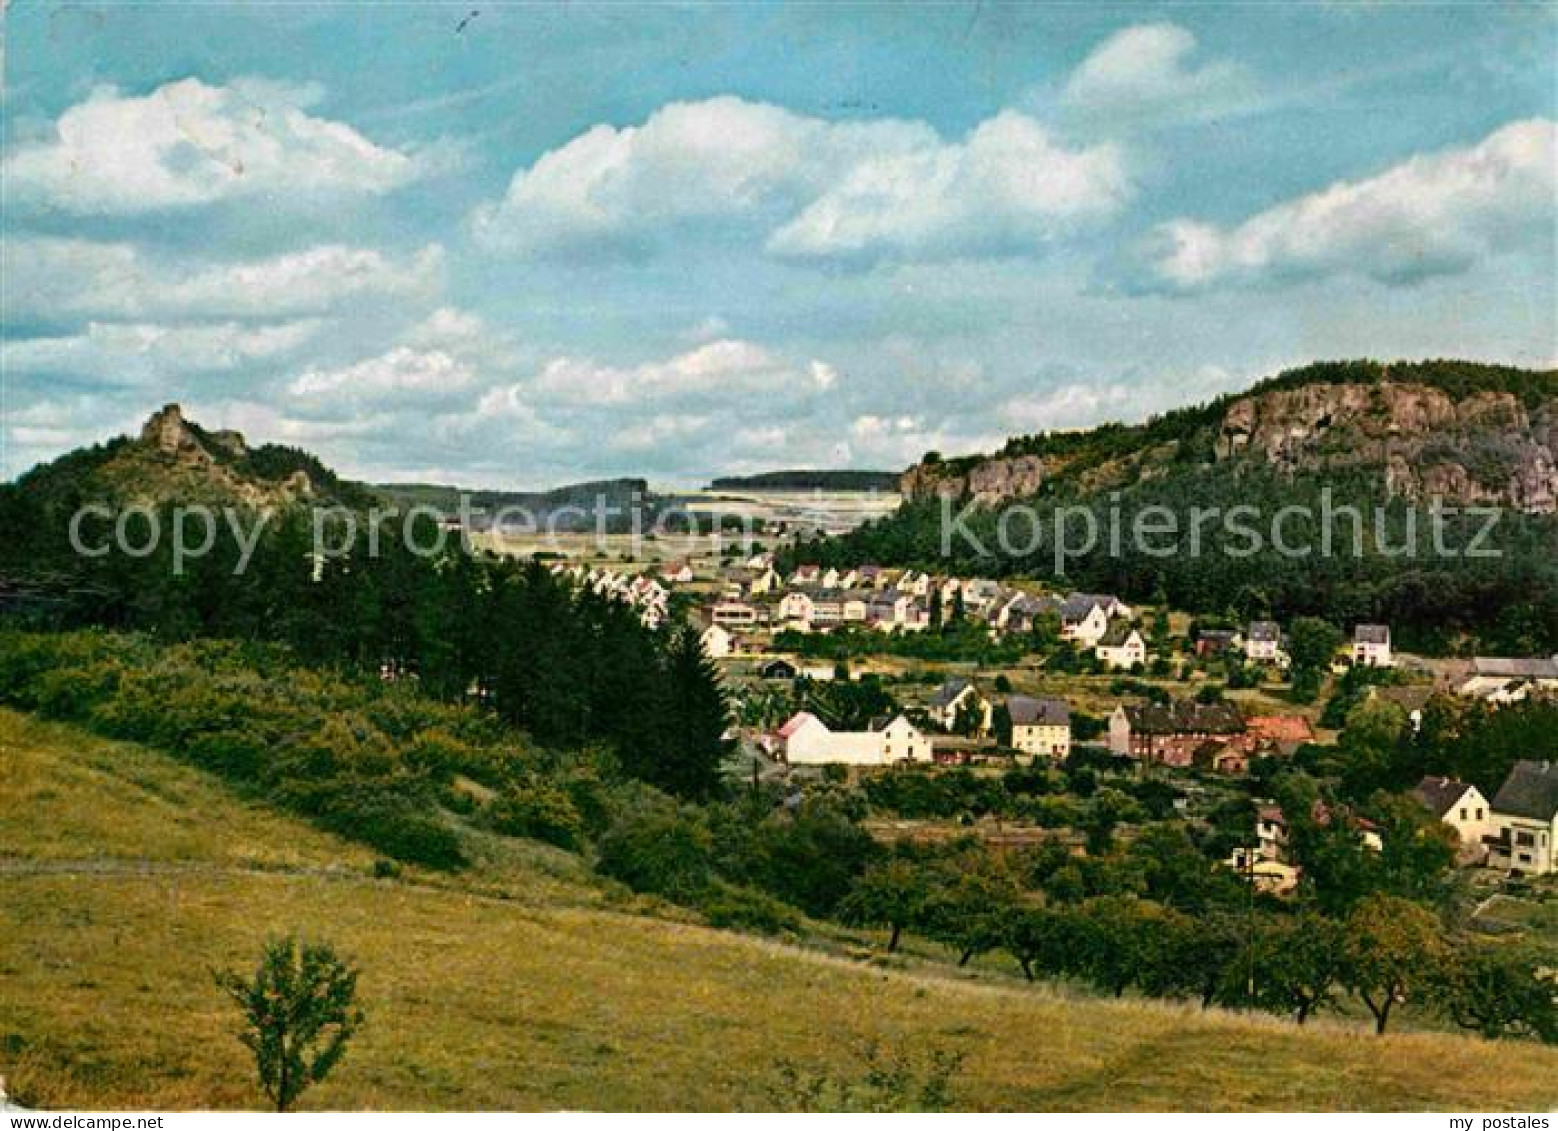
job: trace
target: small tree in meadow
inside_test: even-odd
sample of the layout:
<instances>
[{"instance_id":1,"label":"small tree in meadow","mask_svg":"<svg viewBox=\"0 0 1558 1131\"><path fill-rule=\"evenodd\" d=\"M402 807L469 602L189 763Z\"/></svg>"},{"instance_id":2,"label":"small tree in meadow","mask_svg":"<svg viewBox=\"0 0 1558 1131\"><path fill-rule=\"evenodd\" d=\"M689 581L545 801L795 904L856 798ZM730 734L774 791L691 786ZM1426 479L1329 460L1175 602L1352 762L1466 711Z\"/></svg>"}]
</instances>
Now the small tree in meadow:
<instances>
[{"instance_id":1,"label":"small tree in meadow","mask_svg":"<svg viewBox=\"0 0 1558 1131\"><path fill-rule=\"evenodd\" d=\"M326 944L302 944L290 937L268 941L252 979L230 970L215 973L216 984L239 1005L245 1022L240 1039L254 1054L260 1086L278 1112L288 1111L307 1087L324 1079L344 1055L347 1044L365 1019L356 1002L357 973Z\"/></svg>"}]
</instances>

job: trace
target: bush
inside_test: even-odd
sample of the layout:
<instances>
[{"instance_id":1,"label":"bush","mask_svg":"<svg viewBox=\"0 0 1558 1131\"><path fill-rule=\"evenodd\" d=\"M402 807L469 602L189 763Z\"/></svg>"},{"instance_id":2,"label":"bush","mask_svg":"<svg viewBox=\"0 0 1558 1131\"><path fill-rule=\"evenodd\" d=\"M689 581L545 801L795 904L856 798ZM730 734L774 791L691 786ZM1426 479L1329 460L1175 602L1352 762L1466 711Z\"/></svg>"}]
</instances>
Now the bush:
<instances>
[{"instance_id":1,"label":"bush","mask_svg":"<svg viewBox=\"0 0 1558 1131\"><path fill-rule=\"evenodd\" d=\"M762 891L715 880L701 895L696 905L712 927L750 929L772 934L799 932L803 921L794 909Z\"/></svg>"},{"instance_id":2,"label":"bush","mask_svg":"<svg viewBox=\"0 0 1558 1131\"><path fill-rule=\"evenodd\" d=\"M683 811L665 804L651 809L621 813L599 840L597 870L638 892L659 895L677 902L695 904L710 885L713 841L709 830L695 810Z\"/></svg>"},{"instance_id":3,"label":"bush","mask_svg":"<svg viewBox=\"0 0 1558 1131\"><path fill-rule=\"evenodd\" d=\"M531 781L511 788L490 802L487 808L488 824L496 831L505 835L533 838L568 850L577 850L583 845L585 838L584 821L568 794L556 786L542 781Z\"/></svg>"}]
</instances>

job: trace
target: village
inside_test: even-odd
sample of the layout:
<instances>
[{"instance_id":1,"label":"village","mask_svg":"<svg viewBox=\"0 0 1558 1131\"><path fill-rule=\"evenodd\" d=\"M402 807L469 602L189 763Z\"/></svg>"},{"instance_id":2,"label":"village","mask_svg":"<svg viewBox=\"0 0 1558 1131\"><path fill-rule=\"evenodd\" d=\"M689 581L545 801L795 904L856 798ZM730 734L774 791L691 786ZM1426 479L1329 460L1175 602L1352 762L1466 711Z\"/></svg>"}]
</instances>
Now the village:
<instances>
[{"instance_id":1,"label":"village","mask_svg":"<svg viewBox=\"0 0 1558 1131\"><path fill-rule=\"evenodd\" d=\"M682 614L700 628L704 653L718 666L739 712L738 738L755 774L801 783L821 775L863 775L896 768L962 766L995 774L1014 766L1059 766L1076 756L1176 781L1185 791L1176 806L1184 816L1203 798L1248 784L1255 764L1276 765L1338 738L1316 704L1294 704L1284 696L1293 663L1284 626L1266 619L1234 626L1193 620L1172 610L1134 607L1113 594L1050 591L1036 584L863 565L845 569L802 564L783 574L773 553L761 550L736 562L679 558L650 563L641 571L555 562L553 572L633 606L651 627ZM1558 874L1558 763L1532 750L1491 797L1452 777L1425 777L1410 794L1456 834L1461 864L1529 878ZM1326 661L1330 680L1364 669L1364 698L1393 704L1414 729L1436 693L1497 706L1558 694L1558 657L1431 660L1395 652L1388 624L1356 624ZM1254 826L1224 861L1259 890L1279 896L1296 890L1302 870L1290 860L1286 815L1270 801L1256 796ZM959 638L988 640L998 659L918 659L906 640L956 626ZM1047 835L1006 821L984 831L1003 843L1038 843ZM1368 819L1348 816L1365 848L1379 849L1379 838ZM867 685L868 694L827 692L840 685ZM1322 805L1310 816L1330 820ZM859 700L877 710L862 715Z\"/></svg>"}]
</instances>

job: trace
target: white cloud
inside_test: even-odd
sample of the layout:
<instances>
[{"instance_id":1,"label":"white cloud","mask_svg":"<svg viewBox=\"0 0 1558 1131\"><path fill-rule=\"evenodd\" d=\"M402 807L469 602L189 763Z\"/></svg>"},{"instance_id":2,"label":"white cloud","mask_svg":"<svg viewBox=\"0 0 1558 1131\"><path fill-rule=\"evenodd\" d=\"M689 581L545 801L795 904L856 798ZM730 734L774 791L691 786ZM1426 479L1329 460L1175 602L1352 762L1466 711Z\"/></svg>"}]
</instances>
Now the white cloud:
<instances>
[{"instance_id":1,"label":"white cloud","mask_svg":"<svg viewBox=\"0 0 1558 1131\"><path fill-rule=\"evenodd\" d=\"M189 326L146 324L90 323L82 333L64 336L15 339L0 343L0 360L6 371L17 374L43 374L99 381L109 384L135 384L182 374L230 371L257 361L272 360L291 354L318 333L322 324L319 320L307 319L271 325L249 326L232 323Z\"/></svg>"},{"instance_id":2,"label":"white cloud","mask_svg":"<svg viewBox=\"0 0 1558 1131\"><path fill-rule=\"evenodd\" d=\"M1558 125L1545 118L1509 124L1473 146L1414 157L1367 180L1344 182L1275 207L1228 228L1181 218L1157 229L1156 271L1165 284L1186 289L1234 283L1275 283L1329 275L1358 274L1389 284L1410 284L1431 276L1460 273L1491 256L1524 248L1539 252L1550 267L1554 247L1553 204L1558 192Z\"/></svg>"},{"instance_id":3,"label":"white cloud","mask_svg":"<svg viewBox=\"0 0 1558 1131\"><path fill-rule=\"evenodd\" d=\"M532 380L513 389L492 390L482 402L483 412L521 396L540 401L597 405L625 405L658 399L732 395L767 390L803 392L828 390L837 376L831 366L816 360L802 370L763 347L746 341L721 339L667 359L627 367L607 365L584 359L561 357L548 362Z\"/></svg>"},{"instance_id":4,"label":"white cloud","mask_svg":"<svg viewBox=\"0 0 1558 1131\"><path fill-rule=\"evenodd\" d=\"M1189 31L1171 22L1130 26L1110 36L1086 58L1069 79L1062 96L1068 104L1117 125L1121 119L1173 117L1213 117L1251 103L1256 93L1256 82L1242 66L1230 61L1197 62L1197 41Z\"/></svg>"},{"instance_id":5,"label":"white cloud","mask_svg":"<svg viewBox=\"0 0 1558 1131\"><path fill-rule=\"evenodd\" d=\"M946 142L926 123L891 119L835 123L732 97L664 106L639 127L596 126L516 173L502 202L479 209L474 222L479 237L493 247L535 254L584 245L642 248L661 235L695 224L708 228L754 227L770 233L769 250L796 257L895 255L949 256L973 252L1033 250L1071 221L1114 212L1131 193L1121 154L1112 145L1070 150L1053 141L1033 118L1008 110L976 126L963 142Z\"/></svg>"},{"instance_id":6,"label":"white cloud","mask_svg":"<svg viewBox=\"0 0 1558 1131\"><path fill-rule=\"evenodd\" d=\"M332 398L337 396L383 400L397 395L438 396L465 390L475 381L475 374L469 366L441 350L423 351L404 346L399 346L380 356L366 359L340 368L308 370L289 382L288 393L300 398Z\"/></svg>"},{"instance_id":7,"label":"white cloud","mask_svg":"<svg viewBox=\"0 0 1558 1131\"><path fill-rule=\"evenodd\" d=\"M318 97L316 89L253 81L213 87L194 77L166 84L139 98L105 86L60 115L52 138L18 145L0 166L13 200L81 214L126 214L210 204L231 199L262 197L270 208L298 201L382 194L413 180L421 171L414 156L377 145L346 124L310 115L304 108Z\"/></svg>"},{"instance_id":8,"label":"white cloud","mask_svg":"<svg viewBox=\"0 0 1558 1131\"><path fill-rule=\"evenodd\" d=\"M0 310L7 322L77 318L118 319L268 319L325 313L350 300L426 297L443 284L444 252L437 244L400 258L376 250L329 244L268 258L197 266L150 257L134 244L23 236L0 241L0 272L7 281Z\"/></svg>"}]
</instances>

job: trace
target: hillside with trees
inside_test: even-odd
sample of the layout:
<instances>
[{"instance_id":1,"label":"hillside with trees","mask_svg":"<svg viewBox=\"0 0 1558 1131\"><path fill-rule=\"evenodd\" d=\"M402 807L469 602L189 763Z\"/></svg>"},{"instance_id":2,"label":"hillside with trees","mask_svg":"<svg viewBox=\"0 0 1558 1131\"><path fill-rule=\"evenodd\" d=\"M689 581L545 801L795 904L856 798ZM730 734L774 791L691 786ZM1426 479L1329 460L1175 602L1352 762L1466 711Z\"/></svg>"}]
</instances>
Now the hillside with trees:
<instances>
[{"instance_id":1,"label":"hillside with trees","mask_svg":"<svg viewBox=\"0 0 1558 1131\"><path fill-rule=\"evenodd\" d=\"M1396 365L1356 362L1316 365L1277 376L1247 392L1146 421L1014 438L996 456L949 459L935 454L905 475L905 502L898 512L834 539L819 539L796 548L791 559L841 565L869 562L998 576L1022 575L1210 614L1247 618L1318 616L1340 623L1386 621L1406 646L1438 653L1464 645L1506 654L1544 654L1558 650L1558 465L1554 454L1558 375L1459 362ZM1084 508L1098 531L1123 530L1116 548L1107 536L1056 565L1057 519L1067 508ZM1129 536L1137 517L1165 509L1178 518L1179 549L1139 544ZM1311 547L1304 555L1280 553L1269 534L1272 518L1287 507L1304 512L1283 529L1288 543ZM1257 548L1224 520L1241 507L1265 543ZM1182 548L1196 510L1217 515L1198 538L1198 553ZM1442 497L1444 504L1440 553L1432 539L1430 506ZM943 555L943 510L960 517L960 524ZM1075 513L1069 520L1074 545L1088 522ZM1465 511L1497 508L1496 520ZM1017 546L1000 549L1003 527Z\"/></svg>"}]
</instances>

